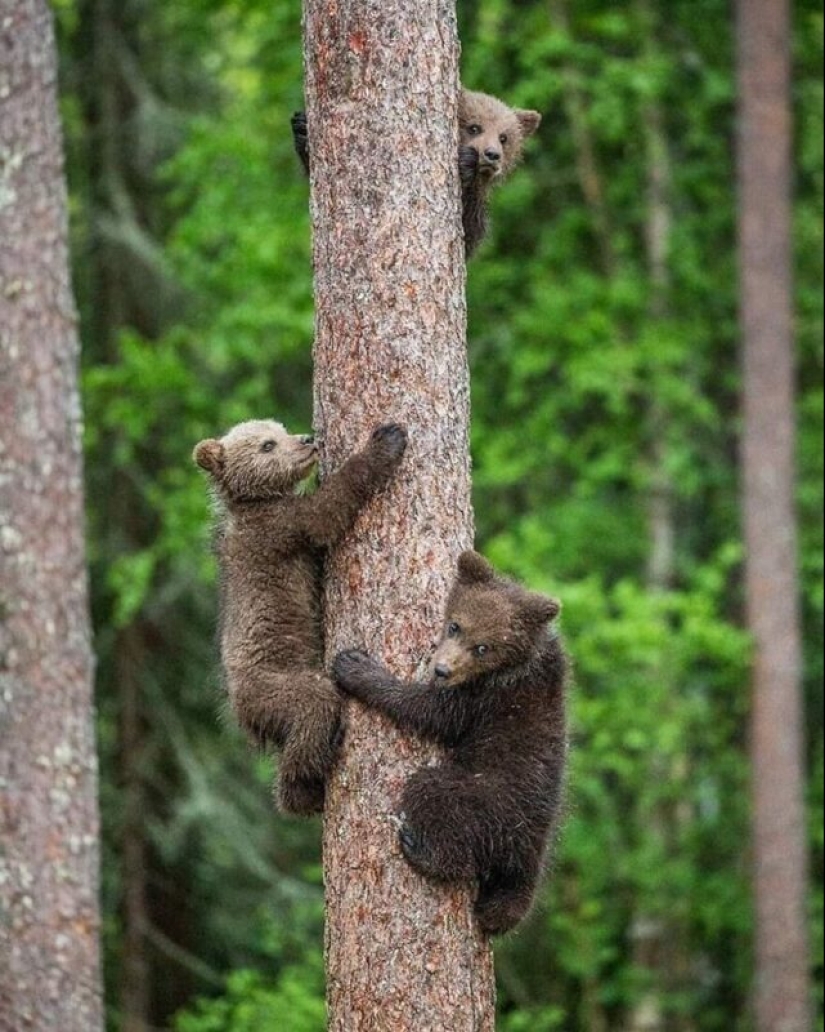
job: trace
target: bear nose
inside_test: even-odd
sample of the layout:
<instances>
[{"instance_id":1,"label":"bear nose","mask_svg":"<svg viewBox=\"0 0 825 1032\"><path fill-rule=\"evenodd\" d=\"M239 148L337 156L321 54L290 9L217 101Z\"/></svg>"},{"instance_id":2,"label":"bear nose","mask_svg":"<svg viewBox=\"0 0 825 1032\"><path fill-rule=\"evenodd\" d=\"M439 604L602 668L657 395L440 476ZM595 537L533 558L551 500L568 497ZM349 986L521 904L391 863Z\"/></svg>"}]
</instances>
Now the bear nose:
<instances>
[{"instance_id":1,"label":"bear nose","mask_svg":"<svg viewBox=\"0 0 825 1032\"><path fill-rule=\"evenodd\" d=\"M435 668L434 672L436 677L441 680L447 680L451 675L451 669L447 666L443 664L438 664Z\"/></svg>"},{"instance_id":2,"label":"bear nose","mask_svg":"<svg viewBox=\"0 0 825 1032\"><path fill-rule=\"evenodd\" d=\"M496 163L501 160L501 153L493 148L489 148L485 150L484 155L488 161Z\"/></svg>"}]
</instances>

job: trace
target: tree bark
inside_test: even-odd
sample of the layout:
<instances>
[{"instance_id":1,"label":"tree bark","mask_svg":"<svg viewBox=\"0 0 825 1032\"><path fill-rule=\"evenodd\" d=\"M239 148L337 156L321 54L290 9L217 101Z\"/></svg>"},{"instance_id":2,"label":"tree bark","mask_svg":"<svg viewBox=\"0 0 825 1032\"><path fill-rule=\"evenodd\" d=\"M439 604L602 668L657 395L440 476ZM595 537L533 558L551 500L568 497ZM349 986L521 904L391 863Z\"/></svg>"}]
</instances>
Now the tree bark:
<instances>
[{"instance_id":1,"label":"tree bark","mask_svg":"<svg viewBox=\"0 0 825 1032\"><path fill-rule=\"evenodd\" d=\"M806 851L801 681L802 659L794 487L795 457L794 366L791 225L791 79L790 6L788 0L738 0L740 119L739 175L740 184L741 309L744 377L743 484L748 619L755 643L752 730L756 928L756 1019L758 1032L805 1032L811 1027L809 961L806 919L807 855Z\"/></svg>"},{"instance_id":2,"label":"tree bark","mask_svg":"<svg viewBox=\"0 0 825 1032\"><path fill-rule=\"evenodd\" d=\"M92 671L85 562L80 411L77 380L78 338L68 270L66 202L56 91L56 56L51 15L46 0L0 0L0 842L0 1028L7 1032L58 1028L67 1032L93 1032L103 1024L99 954L97 773L93 724Z\"/></svg>"},{"instance_id":3,"label":"tree bark","mask_svg":"<svg viewBox=\"0 0 825 1032\"><path fill-rule=\"evenodd\" d=\"M135 623L119 633L115 648L115 665L120 697L118 738L122 800L122 827L120 842L122 897L120 913L122 924L120 947L120 973L118 999L121 1016L120 1032L146 1032L151 1026L153 989L151 964L148 952L149 915L148 898L149 863L146 821L148 806L144 784L145 723L142 702L142 673L148 660L139 624Z\"/></svg>"},{"instance_id":4,"label":"tree bark","mask_svg":"<svg viewBox=\"0 0 825 1032\"><path fill-rule=\"evenodd\" d=\"M326 612L328 652L359 644L385 660L399 675L412 676L436 636L458 555L473 541L469 452L469 379L466 349L465 277L457 161L458 48L454 0L305 0L308 117L310 126L317 317L316 364L316 424L324 439L327 468L337 467L378 424L397 420L410 428L411 444L400 481L362 519L351 539L329 562ZM344 758L329 793L325 831L329 1029L333 1032L491 1032L494 1025L494 987L491 950L474 926L468 892L435 889L412 872L397 849L394 820L405 779L431 755L421 744L403 739L380 718L353 704L349 710Z\"/></svg>"}]
</instances>

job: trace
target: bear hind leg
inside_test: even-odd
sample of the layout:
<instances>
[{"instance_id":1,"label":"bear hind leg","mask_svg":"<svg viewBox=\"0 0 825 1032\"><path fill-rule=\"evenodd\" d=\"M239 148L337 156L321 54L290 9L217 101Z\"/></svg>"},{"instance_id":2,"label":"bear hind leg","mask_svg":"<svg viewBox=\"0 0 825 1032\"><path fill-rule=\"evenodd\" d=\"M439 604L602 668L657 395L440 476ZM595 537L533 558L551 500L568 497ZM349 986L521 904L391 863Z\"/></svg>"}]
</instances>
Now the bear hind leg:
<instances>
[{"instance_id":1,"label":"bear hind leg","mask_svg":"<svg viewBox=\"0 0 825 1032\"><path fill-rule=\"evenodd\" d=\"M483 837L483 801L479 797L477 788L465 774L442 767L423 769L410 779L404 791L399 839L400 848L410 865L426 878L441 883L471 883L477 878L479 845Z\"/></svg>"},{"instance_id":2,"label":"bear hind leg","mask_svg":"<svg viewBox=\"0 0 825 1032\"><path fill-rule=\"evenodd\" d=\"M475 907L476 918L482 931L489 936L503 935L513 930L529 913L532 908L534 892L531 886L524 884L505 889L499 888L493 891L482 889Z\"/></svg>"},{"instance_id":3,"label":"bear hind leg","mask_svg":"<svg viewBox=\"0 0 825 1032\"><path fill-rule=\"evenodd\" d=\"M295 678L296 710L280 759L277 795L278 805L284 812L304 816L322 812L324 808L326 784L338 758L343 738L340 697L329 679L319 673L310 672Z\"/></svg>"},{"instance_id":4,"label":"bear hind leg","mask_svg":"<svg viewBox=\"0 0 825 1032\"><path fill-rule=\"evenodd\" d=\"M482 877L475 909L476 917L483 932L491 936L506 934L526 918L532 909L541 872L540 855L527 852L529 845L525 844L526 849L519 858L512 858L505 868L497 867Z\"/></svg>"}]
</instances>

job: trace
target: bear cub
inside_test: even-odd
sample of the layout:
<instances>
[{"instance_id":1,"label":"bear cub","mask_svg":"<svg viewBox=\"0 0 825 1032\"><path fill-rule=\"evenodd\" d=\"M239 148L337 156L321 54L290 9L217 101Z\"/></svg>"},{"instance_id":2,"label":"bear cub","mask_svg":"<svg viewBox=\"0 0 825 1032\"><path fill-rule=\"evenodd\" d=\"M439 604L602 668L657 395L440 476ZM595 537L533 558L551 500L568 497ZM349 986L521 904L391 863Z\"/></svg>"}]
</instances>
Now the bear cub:
<instances>
[{"instance_id":1,"label":"bear cub","mask_svg":"<svg viewBox=\"0 0 825 1032\"><path fill-rule=\"evenodd\" d=\"M522 158L525 141L537 132L543 118L537 111L513 109L495 97L482 93L462 90L459 106L459 126L460 134L459 167L462 189L463 222L466 254L470 257L486 236L489 226L488 199L491 188L506 179Z\"/></svg>"},{"instance_id":2,"label":"bear cub","mask_svg":"<svg viewBox=\"0 0 825 1032\"><path fill-rule=\"evenodd\" d=\"M507 178L521 159L525 141L538 131L542 117L537 111L513 109L493 96L462 89L459 102L459 126L460 134L459 167L462 190L463 221L466 253L470 257L485 237L489 227L488 200L490 189ZM307 173L310 169L309 139L306 113L300 112L292 117L292 126L295 149Z\"/></svg>"},{"instance_id":3,"label":"bear cub","mask_svg":"<svg viewBox=\"0 0 825 1032\"><path fill-rule=\"evenodd\" d=\"M360 650L340 653L333 674L342 690L390 717L400 728L442 745L447 752L438 766L421 769L406 783L401 806L399 841L406 859L420 874L437 882L477 885L476 915L483 931L493 936L510 931L530 912L544 864L548 840L559 819L567 754L565 691L567 661L559 635L547 627L560 612L560 605L503 578L479 555L471 551L460 558L457 580L448 603L444 633L431 662L429 683L405 684Z\"/></svg>"},{"instance_id":4,"label":"bear cub","mask_svg":"<svg viewBox=\"0 0 825 1032\"><path fill-rule=\"evenodd\" d=\"M320 454L313 437L291 435L275 421L251 421L237 426L220 439L203 440L194 451L195 462L212 477L218 512L216 547L221 577L220 638L222 663L229 700L241 726L261 745L272 744L282 749L277 802L285 812L304 816L323 811L327 779L336 761L342 735L340 694L323 670L323 645L320 619L322 554L342 539L371 498L388 483L401 463L407 444L406 430L394 424L376 429L366 449L352 457L312 495L300 496L295 491L314 471Z\"/></svg>"}]
</instances>

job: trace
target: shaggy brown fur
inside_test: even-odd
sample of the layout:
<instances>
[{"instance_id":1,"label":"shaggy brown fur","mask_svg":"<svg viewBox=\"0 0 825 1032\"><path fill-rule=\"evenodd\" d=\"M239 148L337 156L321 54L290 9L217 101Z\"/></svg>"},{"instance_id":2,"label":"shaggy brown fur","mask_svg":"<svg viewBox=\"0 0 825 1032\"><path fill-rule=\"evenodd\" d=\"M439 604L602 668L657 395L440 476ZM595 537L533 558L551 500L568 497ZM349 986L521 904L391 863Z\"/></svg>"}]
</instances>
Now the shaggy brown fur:
<instances>
[{"instance_id":1,"label":"shaggy brown fur","mask_svg":"<svg viewBox=\"0 0 825 1032\"><path fill-rule=\"evenodd\" d=\"M497 98L481 93L462 90L459 109L460 141L459 164L462 185L465 244L468 256L472 254L485 237L489 227L488 199L491 188L506 178L521 160L525 140L537 132L542 120L539 112L512 109Z\"/></svg>"},{"instance_id":2,"label":"shaggy brown fur","mask_svg":"<svg viewBox=\"0 0 825 1032\"><path fill-rule=\"evenodd\" d=\"M566 658L558 635L546 630L559 611L559 605L503 579L477 553L467 553L460 559L458 579L448 603L445 632L431 663L431 683L404 685L368 655L355 651L340 654L333 673L342 689L390 717L400 727L441 744L448 752L440 765L420 770L406 785L402 803L400 845L409 863L423 875L439 882L478 884L476 913L482 929L493 936L513 929L529 913L543 867L548 837L557 821L561 801L567 750L565 703Z\"/></svg>"},{"instance_id":3,"label":"shaggy brown fur","mask_svg":"<svg viewBox=\"0 0 825 1032\"><path fill-rule=\"evenodd\" d=\"M463 214L466 254L470 256L482 241L488 230L487 200L491 187L506 178L521 159L525 140L537 131L541 123L539 112L513 109L494 97L462 89L459 107L460 142L459 165L462 188ZM293 115L292 124L295 147L308 175L310 167L308 128L306 114L301 112Z\"/></svg>"},{"instance_id":4,"label":"shaggy brown fur","mask_svg":"<svg viewBox=\"0 0 825 1032\"><path fill-rule=\"evenodd\" d=\"M394 424L377 429L366 449L352 458L311 496L297 496L294 489L315 470L319 452L312 437L290 436L280 423L255 421L239 425L221 439L204 441L195 448L194 461L211 475L220 507L217 546L222 582L221 651L229 699L242 727L258 741L282 747L278 799L283 811L304 815L323 810L326 780L335 762L341 735L340 695L323 671L320 613L320 564L324 551L342 539L373 495L386 485L398 467L406 449L407 432Z\"/></svg>"}]
</instances>

